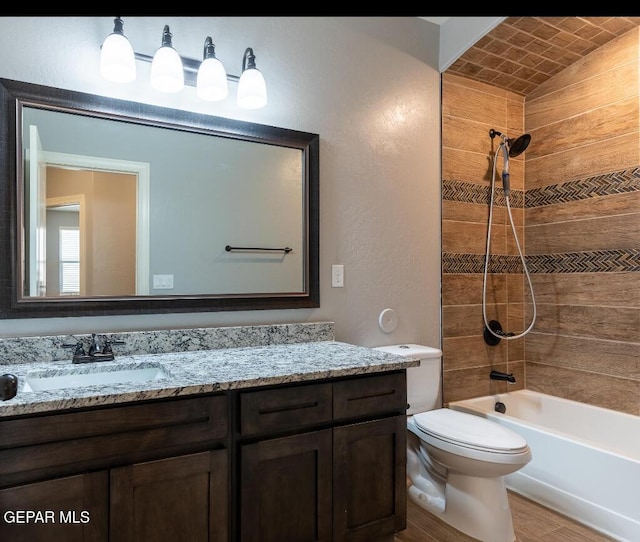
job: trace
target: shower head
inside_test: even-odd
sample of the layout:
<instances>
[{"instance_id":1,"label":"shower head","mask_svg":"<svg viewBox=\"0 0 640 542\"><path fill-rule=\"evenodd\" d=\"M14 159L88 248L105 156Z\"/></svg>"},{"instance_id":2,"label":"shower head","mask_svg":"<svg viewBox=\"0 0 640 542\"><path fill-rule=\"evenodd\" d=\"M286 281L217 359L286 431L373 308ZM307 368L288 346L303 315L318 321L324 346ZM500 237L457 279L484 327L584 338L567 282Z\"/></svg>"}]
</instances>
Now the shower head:
<instances>
[{"instance_id":1,"label":"shower head","mask_svg":"<svg viewBox=\"0 0 640 542\"><path fill-rule=\"evenodd\" d=\"M531 140L531 136L528 134L524 134L517 138L509 138L505 135L493 129L488 132L492 140L496 135L501 137L507 148L509 157L514 157L518 156L526 150Z\"/></svg>"},{"instance_id":2,"label":"shower head","mask_svg":"<svg viewBox=\"0 0 640 542\"><path fill-rule=\"evenodd\" d=\"M515 139L507 139L507 145L509 148L509 156L514 157L518 156L525 151L529 144L531 140L531 136L528 134L524 134L519 137Z\"/></svg>"}]
</instances>

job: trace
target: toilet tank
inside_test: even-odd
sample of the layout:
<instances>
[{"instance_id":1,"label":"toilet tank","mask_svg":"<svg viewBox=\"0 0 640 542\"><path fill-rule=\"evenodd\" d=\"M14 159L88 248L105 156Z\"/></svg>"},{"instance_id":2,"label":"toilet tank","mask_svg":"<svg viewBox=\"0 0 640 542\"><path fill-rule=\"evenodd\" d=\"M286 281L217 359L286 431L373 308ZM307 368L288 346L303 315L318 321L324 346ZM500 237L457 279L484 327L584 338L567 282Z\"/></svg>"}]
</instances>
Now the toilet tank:
<instances>
[{"instance_id":1,"label":"toilet tank","mask_svg":"<svg viewBox=\"0 0 640 542\"><path fill-rule=\"evenodd\" d=\"M423 412L441 407L440 395L441 383L441 365L442 351L436 348L415 344L403 344L378 347L375 349L398 355L420 358L420 366L407 368L407 401L409 405L407 413L412 414Z\"/></svg>"}]
</instances>

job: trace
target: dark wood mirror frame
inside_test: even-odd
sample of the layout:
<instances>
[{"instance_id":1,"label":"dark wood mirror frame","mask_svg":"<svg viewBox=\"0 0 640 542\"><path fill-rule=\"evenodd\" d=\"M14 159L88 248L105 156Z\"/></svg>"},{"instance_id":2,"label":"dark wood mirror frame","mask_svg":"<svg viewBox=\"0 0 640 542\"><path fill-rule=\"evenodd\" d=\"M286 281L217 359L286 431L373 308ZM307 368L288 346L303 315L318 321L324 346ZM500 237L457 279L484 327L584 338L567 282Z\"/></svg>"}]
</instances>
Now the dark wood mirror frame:
<instances>
[{"instance_id":1,"label":"dark wood mirror frame","mask_svg":"<svg viewBox=\"0 0 640 542\"><path fill-rule=\"evenodd\" d=\"M319 135L315 134L115 99L0 78L0 173L0 251L0 319L47 317L98 316L121 314L138 314L310 308L319 306ZM22 210L19 205L18 180L18 161L22 159L18 137L21 132L19 113L22 104L42 105L116 120L295 148L302 150L306 187L306 217L305 292L292 294L252 294L165 296L85 297L79 299L26 297L20 295L22 288L21 251L18 232Z\"/></svg>"}]
</instances>

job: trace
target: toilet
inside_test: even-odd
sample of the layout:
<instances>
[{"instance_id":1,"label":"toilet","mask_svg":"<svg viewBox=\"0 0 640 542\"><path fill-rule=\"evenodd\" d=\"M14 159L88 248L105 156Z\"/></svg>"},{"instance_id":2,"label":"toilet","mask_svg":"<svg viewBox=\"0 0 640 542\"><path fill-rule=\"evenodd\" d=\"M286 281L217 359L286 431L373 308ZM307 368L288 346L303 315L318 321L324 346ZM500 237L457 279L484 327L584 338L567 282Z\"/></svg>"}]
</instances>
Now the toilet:
<instances>
[{"instance_id":1,"label":"toilet","mask_svg":"<svg viewBox=\"0 0 640 542\"><path fill-rule=\"evenodd\" d=\"M380 347L376 349L398 355L415 357L421 360L420 366L407 369L408 427L407 474L411 485L408 490L409 497L416 503L458 530L483 542L514 542L515 536L504 476L523 468L531 459L531 452L525 439L513 431L480 416L441 407L439 395L441 378L441 350L416 344L404 344Z\"/></svg>"}]
</instances>

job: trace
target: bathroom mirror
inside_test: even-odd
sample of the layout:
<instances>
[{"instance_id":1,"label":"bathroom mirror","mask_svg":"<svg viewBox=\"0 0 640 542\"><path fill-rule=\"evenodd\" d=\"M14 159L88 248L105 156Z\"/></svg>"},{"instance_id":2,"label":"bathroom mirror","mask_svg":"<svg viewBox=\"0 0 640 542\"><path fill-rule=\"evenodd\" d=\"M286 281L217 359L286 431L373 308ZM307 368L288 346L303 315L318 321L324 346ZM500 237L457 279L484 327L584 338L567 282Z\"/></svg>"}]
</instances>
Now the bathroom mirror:
<instances>
[{"instance_id":1,"label":"bathroom mirror","mask_svg":"<svg viewBox=\"0 0 640 542\"><path fill-rule=\"evenodd\" d=\"M318 267L319 135L91 95L0 78L2 118L0 241L5 248L0 266L0 317L7 318L302 308L319 306L319 278Z\"/></svg>"}]
</instances>

